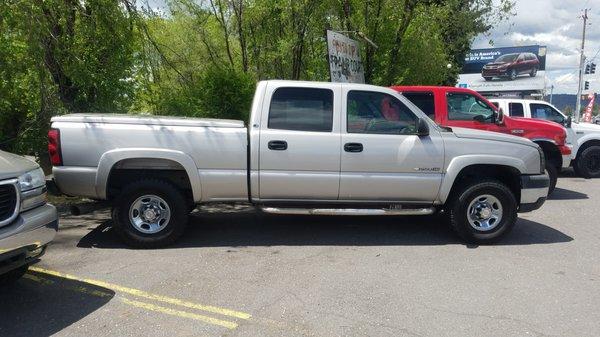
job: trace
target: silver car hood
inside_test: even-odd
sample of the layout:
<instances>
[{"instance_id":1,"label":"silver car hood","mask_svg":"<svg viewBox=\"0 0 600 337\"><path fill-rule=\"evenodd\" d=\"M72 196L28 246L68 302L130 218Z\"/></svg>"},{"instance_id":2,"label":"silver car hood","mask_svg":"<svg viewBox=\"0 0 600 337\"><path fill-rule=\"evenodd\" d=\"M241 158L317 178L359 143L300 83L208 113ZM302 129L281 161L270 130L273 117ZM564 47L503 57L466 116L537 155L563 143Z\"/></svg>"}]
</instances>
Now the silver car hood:
<instances>
[{"instance_id":1,"label":"silver car hood","mask_svg":"<svg viewBox=\"0 0 600 337\"><path fill-rule=\"evenodd\" d=\"M452 130L455 135L460 138L466 138L488 140L494 141L507 142L535 147L536 145L531 141L527 138L509 135L497 132L484 131L480 130L464 128L456 127L452 127Z\"/></svg>"},{"instance_id":2,"label":"silver car hood","mask_svg":"<svg viewBox=\"0 0 600 337\"><path fill-rule=\"evenodd\" d=\"M26 172L37 168L38 164L32 161L17 155L2 151L0 151L0 180L15 178L22 174Z\"/></svg>"}]
</instances>

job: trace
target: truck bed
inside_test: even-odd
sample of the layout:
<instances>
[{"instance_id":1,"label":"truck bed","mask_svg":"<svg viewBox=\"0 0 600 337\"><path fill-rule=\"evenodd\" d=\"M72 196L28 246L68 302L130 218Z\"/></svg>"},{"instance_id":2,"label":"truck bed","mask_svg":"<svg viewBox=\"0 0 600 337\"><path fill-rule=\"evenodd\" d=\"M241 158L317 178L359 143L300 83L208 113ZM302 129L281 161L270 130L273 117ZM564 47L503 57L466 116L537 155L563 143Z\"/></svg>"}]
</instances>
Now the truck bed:
<instances>
[{"instance_id":1,"label":"truck bed","mask_svg":"<svg viewBox=\"0 0 600 337\"><path fill-rule=\"evenodd\" d=\"M235 120L202 118L177 117L169 116L139 115L113 114L70 114L51 118L53 122L65 122L88 123L123 124L177 126L204 127L217 127L240 128L244 128L244 121Z\"/></svg>"}]
</instances>

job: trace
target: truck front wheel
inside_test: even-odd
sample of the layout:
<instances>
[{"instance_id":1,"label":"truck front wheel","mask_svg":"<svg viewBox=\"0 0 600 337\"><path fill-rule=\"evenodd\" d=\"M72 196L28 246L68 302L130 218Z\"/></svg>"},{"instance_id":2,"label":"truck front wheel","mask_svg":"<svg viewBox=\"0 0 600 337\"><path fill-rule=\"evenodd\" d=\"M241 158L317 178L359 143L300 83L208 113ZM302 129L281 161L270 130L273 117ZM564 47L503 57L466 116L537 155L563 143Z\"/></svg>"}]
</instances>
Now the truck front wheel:
<instances>
[{"instance_id":1,"label":"truck front wheel","mask_svg":"<svg viewBox=\"0 0 600 337\"><path fill-rule=\"evenodd\" d=\"M600 177L600 146L594 145L596 146L590 146L585 149L578 155L576 160L574 164L576 173L581 176L585 178L596 178Z\"/></svg>"},{"instance_id":2,"label":"truck front wheel","mask_svg":"<svg viewBox=\"0 0 600 337\"><path fill-rule=\"evenodd\" d=\"M554 191L557 184L558 174L558 168L553 164L555 163L547 162L546 165L546 171L549 177L549 188L548 195L551 195Z\"/></svg>"},{"instance_id":3,"label":"truck front wheel","mask_svg":"<svg viewBox=\"0 0 600 337\"><path fill-rule=\"evenodd\" d=\"M149 179L134 182L126 186L120 194L115 203L112 216L115 230L127 245L139 248L157 248L171 244L183 234L188 219L188 204L182 192L170 183L160 180Z\"/></svg>"},{"instance_id":4,"label":"truck front wheel","mask_svg":"<svg viewBox=\"0 0 600 337\"><path fill-rule=\"evenodd\" d=\"M509 188L505 185L497 181L491 180L479 180L479 181L468 183L458 192L450 202L448 210L450 218L450 223L456 233L466 242L483 244L492 243L500 239L510 231L516 222L517 216L517 202L515 197Z\"/></svg>"}]
</instances>

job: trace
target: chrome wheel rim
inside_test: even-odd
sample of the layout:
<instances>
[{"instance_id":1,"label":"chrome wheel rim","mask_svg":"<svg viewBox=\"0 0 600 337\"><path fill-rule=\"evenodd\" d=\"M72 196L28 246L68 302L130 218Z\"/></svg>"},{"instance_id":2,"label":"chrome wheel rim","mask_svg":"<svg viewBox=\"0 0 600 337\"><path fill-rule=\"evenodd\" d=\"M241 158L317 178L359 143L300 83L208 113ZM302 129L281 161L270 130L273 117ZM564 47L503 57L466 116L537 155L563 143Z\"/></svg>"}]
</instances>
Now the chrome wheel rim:
<instances>
[{"instance_id":1,"label":"chrome wheel rim","mask_svg":"<svg viewBox=\"0 0 600 337\"><path fill-rule=\"evenodd\" d=\"M497 227L501 222L503 214L503 210L501 202L494 196L487 194L481 195L473 199L470 203L467 209L467 218L471 227L478 231L490 231Z\"/></svg>"},{"instance_id":2,"label":"chrome wheel rim","mask_svg":"<svg viewBox=\"0 0 600 337\"><path fill-rule=\"evenodd\" d=\"M512 70L510 73L510 78L514 80L515 79L517 75L515 70Z\"/></svg>"},{"instance_id":3,"label":"chrome wheel rim","mask_svg":"<svg viewBox=\"0 0 600 337\"><path fill-rule=\"evenodd\" d=\"M163 230L169 222L171 213L169 205L161 197L154 195L143 195L136 199L132 204L129 211L129 220L136 230L146 234L154 234Z\"/></svg>"}]
</instances>

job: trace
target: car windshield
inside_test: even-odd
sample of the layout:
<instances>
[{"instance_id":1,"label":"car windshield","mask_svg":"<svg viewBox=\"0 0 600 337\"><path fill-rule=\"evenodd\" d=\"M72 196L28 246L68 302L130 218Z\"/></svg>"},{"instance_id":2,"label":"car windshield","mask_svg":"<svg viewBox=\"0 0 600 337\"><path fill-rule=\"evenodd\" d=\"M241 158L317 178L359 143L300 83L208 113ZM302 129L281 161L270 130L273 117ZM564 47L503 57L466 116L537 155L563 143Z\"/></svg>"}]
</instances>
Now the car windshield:
<instances>
[{"instance_id":1,"label":"car windshield","mask_svg":"<svg viewBox=\"0 0 600 337\"><path fill-rule=\"evenodd\" d=\"M519 54L506 54L501 56L494 62L511 62L515 61Z\"/></svg>"}]
</instances>

